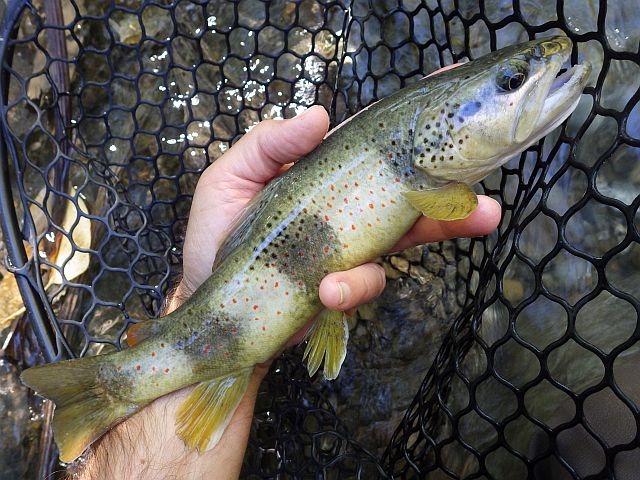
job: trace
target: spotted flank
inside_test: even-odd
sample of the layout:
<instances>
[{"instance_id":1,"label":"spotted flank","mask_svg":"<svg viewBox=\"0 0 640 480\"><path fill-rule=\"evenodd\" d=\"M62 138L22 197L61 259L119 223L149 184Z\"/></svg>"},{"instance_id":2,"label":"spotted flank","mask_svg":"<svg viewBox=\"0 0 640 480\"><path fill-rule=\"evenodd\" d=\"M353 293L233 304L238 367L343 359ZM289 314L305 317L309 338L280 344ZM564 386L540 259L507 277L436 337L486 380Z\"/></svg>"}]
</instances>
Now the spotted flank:
<instances>
[{"instance_id":1,"label":"spotted flank","mask_svg":"<svg viewBox=\"0 0 640 480\"><path fill-rule=\"evenodd\" d=\"M36 367L23 372L22 382L55 401L54 433L62 461L71 461L108 429L158 397L191 385L198 385L180 407L176 421L177 433L188 446L201 452L216 446L244 393L254 366L271 358L310 320L317 318L309 336L305 356L311 375L322 367L325 378L336 378L347 353L348 330L342 313L324 311L318 295L319 283L327 273L352 268L374 259L394 246L422 214L444 221L466 218L478 204L471 186L558 126L574 110L590 72L589 66L578 65L556 77L573 49L567 37L554 37L509 47L464 65L421 80L367 108L334 131L316 149L271 183L251 202L220 249L210 278L179 308L163 319L143 321L129 329L126 350L101 356Z\"/></svg>"}]
</instances>

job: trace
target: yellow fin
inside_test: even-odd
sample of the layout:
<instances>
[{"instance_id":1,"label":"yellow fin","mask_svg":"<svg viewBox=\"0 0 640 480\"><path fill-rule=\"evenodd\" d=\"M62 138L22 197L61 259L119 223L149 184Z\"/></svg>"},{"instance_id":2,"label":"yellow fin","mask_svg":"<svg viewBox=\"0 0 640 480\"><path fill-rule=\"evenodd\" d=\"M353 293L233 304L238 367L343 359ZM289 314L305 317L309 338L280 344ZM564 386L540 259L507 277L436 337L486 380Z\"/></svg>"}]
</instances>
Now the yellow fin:
<instances>
[{"instance_id":1,"label":"yellow fin","mask_svg":"<svg viewBox=\"0 0 640 480\"><path fill-rule=\"evenodd\" d=\"M253 368L235 372L227 376L210 381L200 383L180 405L176 415L176 434L189 448L196 449L201 453L216 446L222 436L248 386Z\"/></svg>"},{"instance_id":2,"label":"yellow fin","mask_svg":"<svg viewBox=\"0 0 640 480\"><path fill-rule=\"evenodd\" d=\"M348 326L343 312L336 311L324 310L318 317L309 331L309 336L307 345L302 359L307 359L307 366L310 376L313 376L318 370L324 359L324 374L325 378L332 380L336 378L340 372L341 366L346 356L349 335Z\"/></svg>"},{"instance_id":3,"label":"yellow fin","mask_svg":"<svg viewBox=\"0 0 640 480\"><path fill-rule=\"evenodd\" d=\"M443 220L447 221L463 219L467 217L471 214L478 204L477 196L469 186L463 183L453 182L439 188L422 191L414 191L404 192L404 196L412 205L426 216L435 220Z\"/></svg>"}]
</instances>

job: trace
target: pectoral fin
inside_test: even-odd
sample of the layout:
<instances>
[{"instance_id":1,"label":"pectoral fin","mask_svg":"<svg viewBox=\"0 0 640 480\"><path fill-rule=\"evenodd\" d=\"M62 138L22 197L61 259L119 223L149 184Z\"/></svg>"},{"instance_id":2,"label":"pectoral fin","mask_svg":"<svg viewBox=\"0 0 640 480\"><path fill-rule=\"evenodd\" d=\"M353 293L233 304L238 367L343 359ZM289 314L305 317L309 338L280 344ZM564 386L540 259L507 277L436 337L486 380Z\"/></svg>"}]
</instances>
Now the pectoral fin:
<instances>
[{"instance_id":1,"label":"pectoral fin","mask_svg":"<svg viewBox=\"0 0 640 480\"><path fill-rule=\"evenodd\" d=\"M469 186L463 183L453 182L442 187L423 191L412 191L404 192L404 196L412 205L426 216L435 220L443 220L447 221L463 219L467 217L471 214L478 204L477 196Z\"/></svg>"},{"instance_id":2,"label":"pectoral fin","mask_svg":"<svg viewBox=\"0 0 640 480\"><path fill-rule=\"evenodd\" d=\"M324 360L324 374L325 378L332 380L336 378L340 372L341 366L346 356L349 333L346 319L343 312L336 311L324 310L318 317L309 332L309 336L307 345L302 359L307 359L307 366L310 377L315 374Z\"/></svg>"},{"instance_id":3,"label":"pectoral fin","mask_svg":"<svg viewBox=\"0 0 640 480\"><path fill-rule=\"evenodd\" d=\"M176 416L176 433L188 447L196 449L201 453L215 446L221 438L248 386L253 369L245 369L227 376L206 382L201 382L183 402L179 407Z\"/></svg>"}]
</instances>

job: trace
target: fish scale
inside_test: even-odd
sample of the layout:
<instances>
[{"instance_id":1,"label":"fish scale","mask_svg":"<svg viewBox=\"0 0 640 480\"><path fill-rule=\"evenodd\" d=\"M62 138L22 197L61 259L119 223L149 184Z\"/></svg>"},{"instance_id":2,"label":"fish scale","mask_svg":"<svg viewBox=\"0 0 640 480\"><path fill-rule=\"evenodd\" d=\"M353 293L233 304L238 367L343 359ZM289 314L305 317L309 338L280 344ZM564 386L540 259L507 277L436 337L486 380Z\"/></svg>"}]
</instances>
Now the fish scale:
<instances>
[{"instance_id":1,"label":"fish scale","mask_svg":"<svg viewBox=\"0 0 640 480\"><path fill-rule=\"evenodd\" d=\"M591 69L581 65L555 79L563 63L568 59L572 46L566 37L552 37L509 47L467 64L420 81L374 104L331 132L321 145L265 188L246 209L219 250L211 277L180 307L162 319L142 321L129 329L127 341L131 347L121 352L33 368L23 372L22 381L57 403L53 426L62 461L71 461L110 427L162 395L197 383L176 413L176 433L190 447L203 451L216 445L246 389L254 366L273 357L297 331L314 318L305 355L311 374L323 363L325 376L334 379L346 354L348 331L342 313L323 311L318 292L321 280L328 273L351 268L374 259L394 246L422 214L437 220L451 220L468 217L478 203L471 186L560 124L573 111Z\"/></svg>"}]
</instances>

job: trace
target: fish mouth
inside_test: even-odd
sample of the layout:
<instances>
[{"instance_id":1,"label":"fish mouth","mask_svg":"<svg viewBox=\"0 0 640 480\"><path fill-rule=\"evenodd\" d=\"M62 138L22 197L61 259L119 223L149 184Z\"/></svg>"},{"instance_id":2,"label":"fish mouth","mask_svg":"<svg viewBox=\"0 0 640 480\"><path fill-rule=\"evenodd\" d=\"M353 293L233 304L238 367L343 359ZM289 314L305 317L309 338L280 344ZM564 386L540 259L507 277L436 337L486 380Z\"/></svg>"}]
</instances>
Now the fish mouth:
<instances>
[{"instance_id":1,"label":"fish mouth","mask_svg":"<svg viewBox=\"0 0 640 480\"><path fill-rule=\"evenodd\" d=\"M581 81L584 76L585 71L591 66L587 64L577 64L568 69L561 69L551 85L546 99L553 99L554 97L561 96Z\"/></svg>"},{"instance_id":2,"label":"fish mouth","mask_svg":"<svg viewBox=\"0 0 640 480\"><path fill-rule=\"evenodd\" d=\"M591 65L588 61L581 64L577 64L565 70L560 68L557 75L551 84L544 102L539 118L542 121L539 129L544 137L566 120L576 107L578 103L591 72Z\"/></svg>"},{"instance_id":3,"label":"fish mouth","mask_svg":"<svg viewBox=\"0 0 640 480\"><path fill-rule=\"evenodd\" d=\"M559 36L550 39L540 44L542 55L551 57L551 62L556 65L555 78L550 82L538 119L540 136L545 136L560 125L573 111L577 105L591 73L591 64L587 61L572 66L570 58L573 45L569 37Z\"/></svg>"}]
</instances>

